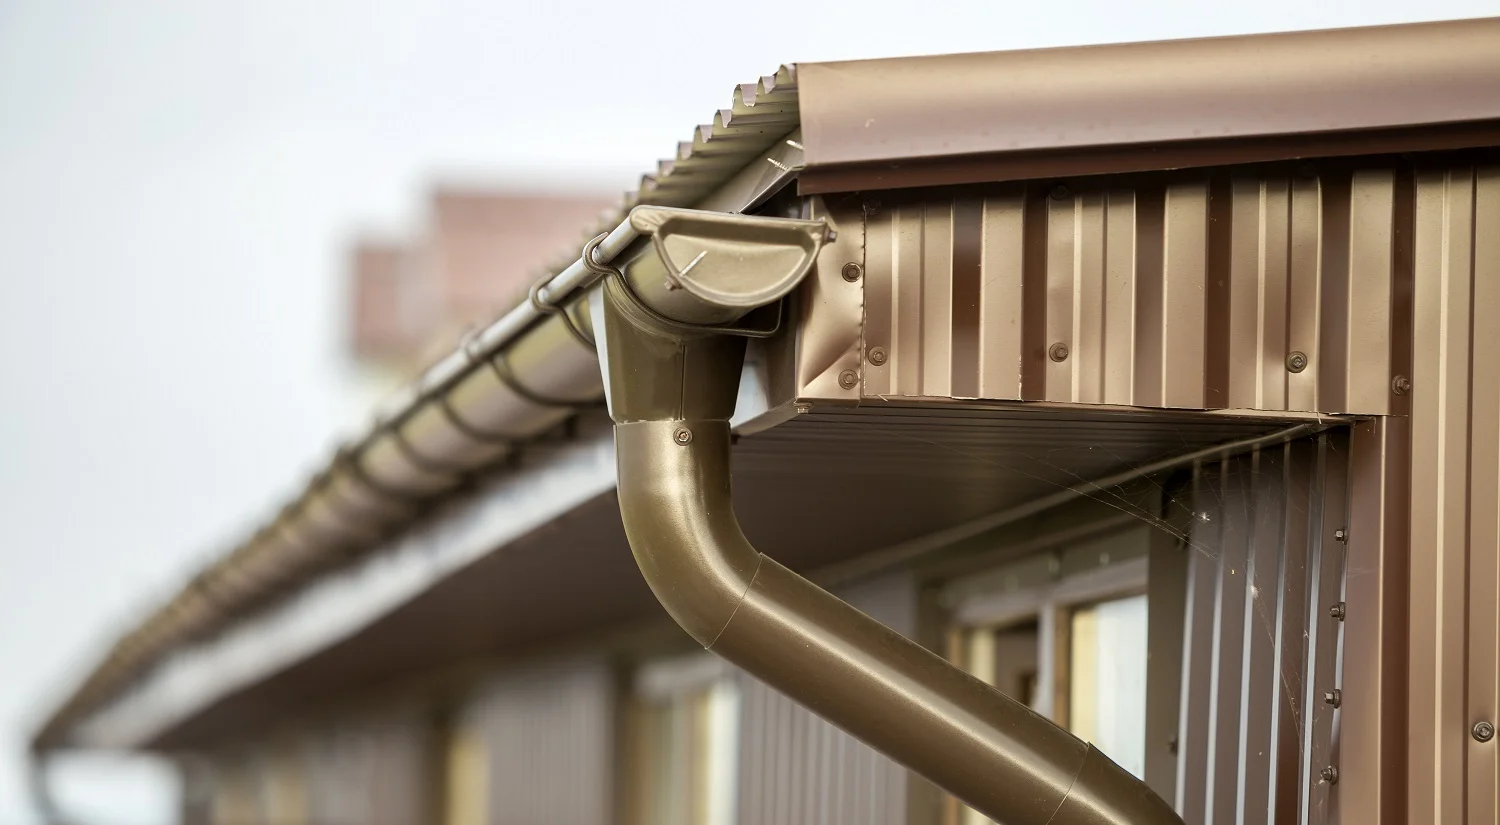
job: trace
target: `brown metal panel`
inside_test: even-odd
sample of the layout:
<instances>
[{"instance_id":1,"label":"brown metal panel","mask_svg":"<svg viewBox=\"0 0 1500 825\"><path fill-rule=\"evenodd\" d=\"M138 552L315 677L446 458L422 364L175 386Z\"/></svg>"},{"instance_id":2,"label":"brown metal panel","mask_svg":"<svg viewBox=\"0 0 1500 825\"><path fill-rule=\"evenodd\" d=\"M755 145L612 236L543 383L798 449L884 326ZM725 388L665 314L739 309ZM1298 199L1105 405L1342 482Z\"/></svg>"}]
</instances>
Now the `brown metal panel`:
<instances>
[{"instance_id":1,"label":"brown metal panel","mask_svg":"<svg viewBox=\"0 0 1500 825\"><path fill-rule=\"evenodd\" d=\"M1469 500L1471 504L1468 541L1468 624L1466 722L1471 725L1483 719L1493 725L1500 717L1500 376L1495 375L1500 359L1500 330L1494 321L1500 317L1500 167L1475 170L1473 214L1473 311L1470 434ZM1467 815L1470 823L1500 822L1500 762L1495 741L1481 742L1467 741Z\"/></svg>"},{"instance_id":2,"label":"brown metal panel","mask_svg":"<svg viewBox=\"0 0 1500 825\"><path fill-rule=\"evenodd\" d=\"M1205 182L1169 185L1166 196L1165 215L1163 290L1163 406L1201 408L1205 406L1205 283L1207 275L1208 207L1208 186Z\"/></svg>"},{"instance_id":3,"label":"brown metal panel","mask_svg":"<svg viewBox=\"0 0 1500 825\"><path fill-rule=\"evenodd\" d=\"M1286 505L1285 454L1288 448L1258 451L1249 457L1249 494L1246 498L1249 542L1245 571L1246 594L1243 617L1243 669L1239 704L1241 737L1238 772L1241 778L1236 807L1244 813L1244 822L1273 822L1276 739L1275 711L1282 684L1277 655L1276 619L1281 594L1280 579Z\"/></svg>"},{"instance_id":4,"label":"brown metal panel","mask_svg":"<svg viewBox=\"0 0 1500 825\"><path fill-rule=\"evenodd\" d=\"M1392 315L1395 211L1394 204L1396 172L1388 168L1356 171L1351 183L1350 212L1349 286L1346 334L1345 409L1387 411L1391 394L1388 384L1392 373L1389 342Z\"/></svg>"},{"instance_id":5,"label":"brown metal panel","mask_svg":"<svg viewBox=\"0 0 1500 825\"><path fill-rule=\"evenodd\" d=\"M953 202L924 203L919 243L922 296L920 304L922 315L919 329L950 329L950 335L923 339L921 382L918 394L945 397L952 395L952 353L954 336L960 333L953 323Z\"/></svg>"},{"instance_id":6,"label":"brown metal panel","mask_svg":"<svg viewBox=\"0 0 1500 825\"><path fill-rule=\"evenodd\" d=\"M1129 405L1134 403L1136 320L1136 272L1135 265L1136 245L1135 193L1130 190L1112 190L1106 195L1104 243L1103 325L1101 346L1102 394L1101 401L1108 404Z\"/></svg>"},{"instance_id":7,"label":"brown metal panel","mask_svg":"<svg viewBox=\"0 0 1500 825\"><path fill-rule=\"evenodd\" d=\"M1278 678L1276 700L1271 720L1274 738L1272 822L1300 821L1306 759L1303 734L1310 713L1306 704L1307 662L1310 635L1306 629L1311 618L1307 592L1311 541L1317 519L1318 485L1316 481L1317 442L1305 440L1288 445L1286 458L1284 522L1278 564L1277 609L1275 625L1275 672Z\"/></svg>"},{"instance_id":8,"label":"brown metal panel","mask_svg":"<svg viewBox=\"0 0 1500 825\"><path fill-rule=\"evenodd\" d=\"M1023 350L1023 259L1013 251L1023 248L1025 195L1019 192L987 197L983 200L983 233L981 238L980 263L981 311L978 343L980 378L975 398L1020 399Z\"/></svg>"},{"instance_id":9,"label":"brown metal panel","mask_svg":"<svg viewBox=\"0 0 1500 825\"><path fill-rule=\"evenodd\" d=\"M949 193L879 193L883 206L871 219L865 285L867 350L880 349L886 365L868 367L864 397L943 397L1012 400L1017 383L1024 400L1165 407L1371 414L1391 413L1394 370L1405 365L1409 230L1412 199L1404 195L1406 174L1383 161L1372 166L1306 167L1297 174L1265 168L1071 182L1066 186L995 187ZM984 203L983 233L974 232L974 203ZM973 310L976 278L980 295L977 326ZM972 244L981 238L976 274Z\"/></svg>"},{"instance_id":10,"label":"brown metal panel","mask_svg":"<svg viewBox=\"0 0 1500 825\"><path fill-rule=\"evenodd\" d=\"M1183 745L1176 786L1176 807L1187 823L1328 822L1334 779L1325 778L1324 769L1338 764L1333 754L1336 707L1323 697L1337 688L1340 625L1327 610L1337 600L1344 577L1342 546L1333 536L1345 519L1344 483L1347 448L1336 433L1270 447L1200 466L1194 477L1187 535L1190 548L1179 739Z\"/></svg>"},{"instance_id":11,"label":"brown metal panel","mask_svg":"<svg viewBox=\"0 0 1500 825\"><path fill-rule=\"evenodd\" d=\"M1336 536L1347 529L1347 440L1338 434L1321 436L1317 461L1321 484L1315 487L1316 514L1311 557L1309 561L1309 612L1305 627L1308 637L1307 729L1305 735L1307 789L1303 805L1309 823L1333 822L1331 811L1335 781L1323 773L1328 767L1337 770L1338 762L1333 739L1340 687L1337 678L1339 638L1342 625L1329 611L1342 600L1345 569L1344 543Z\"/></svg>"},{"instance_id":12,"label":"brown metal panel","mask_svg":"<svg viewBox=\"0 0 1500 825\"><path fill-rule=\"evenodd\" d=\"M924 250L926 205L918 201L891 208L893 242L891 253L893 260L894 332L889 348L894 393L905 396L925 396L924 371L927 361L926 353L936 345L923 335L923 322L928 318L925 308L927 271ZM944 267L939 273L932 273L934 279L946 276L950 267Z\"/></svg>"},{"instance_id":13,"label":"brown metal panel","mask_svg":"<svg viewBox=\"0 0 1500 825\"><path fill-rule=\"evenodd\" d=\"M1207 465L1196 470L1193 482L1193 527L1187 540L1190 549L1179 732L1180 749L1175 808L1189 824L1209 821L1212 774L1203 768L1209 763L1212 746L1211 725L1202 722L1212 718L1209 714L1214 685L1215 640L1213 634L1219 566L1213 550L1218 544L1222 513L1217 496L1211 493L1218 480L1209 476L1222 470L1218 465Z\"/></svg>"},{"instance_id":14,"label":"brown metal panel","mask_svg":"<svg viewBox=\"0 0 1500 825\"><path fill-rule=\"evenodd\" d=\"M1432 147L1446 125L1500 118L1500 94L1492 80L1500 71L1495 41L1500 37L1500 20L1479 20L1329 31L799 65L801 114L809 168L801 180L805 192L841 186L859 189L1005 179L1047 160L1094 160L1095 172L1044 171L1039 174L1083 174L1143 168L1169 168L1298 157L1337 151L1398 151ZM1377 150L1374 141L1397 134L1406 144ZM1239 147L1238 160L1226 159L1226 149ZM952 167L967 162L966 179ZM1005 168L1006 160L1020 161L1019 168Z\"/></svg>"},{"instance_id":15,"label":"brown metal panel","mask_svg":"<svg viewBox=\"0 0 1500 825\"><path fill-rule=\"evenodd\" d=\"M1064 189L1049 199L1047 213L1045 342L1050 356L1045 363L1045 400L1060 401L1075 401L1075 378L1078 364L1084 357L1075 336L1075 309L1084 299L1077 281L1079 257L1084 254L1078 237L1080 202ZM1060 358L1052 352L1059 346L1066 348L1067 356Z\"/></svg>"},{"instance_id":16,"label":"brown metal panel","mask_svg":"<svg viewBox=\"0 0 1500 825\"><path fill-rule=\"evenodd\" d=\"M1416 191L1414 328L1412 426L1411 525L1414 555L1410 570L1410 657L1409 710L1411 747L1408 794L1412 821L1461 822L1463 817L1467 731L1464 689L1466 568L1471 309L1474 187L1471 169L1419 172Z\"/></svg>"},{"instance_id":17,"label":"brown metal panel","mask_svg":"<svg viewBox=\"0 0 1500 825\"><path fill-rule=\"evenodd\" d=\"M881 208L878 201L871 200L865 205L865 255L863 285L864 292L863 395L883 397L897 394L893 380L895 364L890 360L877 364L871 356L878 349L894 353L898 305L896 283L898 257L895 251L894 208ZM804 376L798 375L798 384L804 383Z\"/></svg>"},{"instance_id":18,"label":"brown metal panel","mask_svg":"<svg viewBox=\"0 0 1500 825\"><path fill-rule=\"evenodd\" d=\"M1219 513L1222 525L1217 546L1218 568L1215 585L1213 621L1210 631L1213 640L1208 715L1202 722L1210 728L1211 746L1207 754L1206 772L1209 778L1205 822L1232 822L1243 805L1239 792L1243 783L1242 694L1246 680L1244 653L1250 630L1246 623L1248 587L1248 544L1252 527L1253 498L1247 484L1252 478L1252 469L1245 465L1256 458L1252 455L1229 459L1221 465L1223 506Z\"/></svg>"},{"instance_id":19,"label":"brown metal panel","mask_svg":"<svg viewBox=\"0 0 1500 825\"><path fill-rule=\"evenodd\" d=\"M1406 593L1408 566L1406 419L1390 418L1359 423L1352 432L1350 519L1342 716L1340 751L1340 811L1343 821L1384 825L1406 821L1406 760Z\"/></svg>"}]
</instances>

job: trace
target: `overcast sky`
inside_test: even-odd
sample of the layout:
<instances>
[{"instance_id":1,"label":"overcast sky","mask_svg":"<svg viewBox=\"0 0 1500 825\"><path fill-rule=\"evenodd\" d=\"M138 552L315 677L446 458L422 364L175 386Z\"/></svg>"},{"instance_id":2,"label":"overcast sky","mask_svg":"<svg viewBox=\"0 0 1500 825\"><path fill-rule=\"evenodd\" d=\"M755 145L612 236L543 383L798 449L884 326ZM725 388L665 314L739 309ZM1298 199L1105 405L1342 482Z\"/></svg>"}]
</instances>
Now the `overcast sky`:
<instances>
[{"instance_id":1,"label":"overcast sky","mask_svg":"<svg viewBox=\"0 0 1500 825\"><path fill-rule=\"evenodd\" d=\"M342 252L362 227L399 231L413 226L431 180L483 180L527 188L622 189L726 102L732 87L791 61L1094 43L1466 17L1500 13L1500 1L1175 3L1161 2L940 3L879 0L833 3L363 2L81 2L0 0L0 437L0 825L30 823L21 771L25 738L109 643L201 565L274 509L326 455L332 438L355 423L342 347ZM73 765L58 777L61 801L99 825L172 822L175 800L163 770L96 759Z\"/></svg>"}]
</instances>

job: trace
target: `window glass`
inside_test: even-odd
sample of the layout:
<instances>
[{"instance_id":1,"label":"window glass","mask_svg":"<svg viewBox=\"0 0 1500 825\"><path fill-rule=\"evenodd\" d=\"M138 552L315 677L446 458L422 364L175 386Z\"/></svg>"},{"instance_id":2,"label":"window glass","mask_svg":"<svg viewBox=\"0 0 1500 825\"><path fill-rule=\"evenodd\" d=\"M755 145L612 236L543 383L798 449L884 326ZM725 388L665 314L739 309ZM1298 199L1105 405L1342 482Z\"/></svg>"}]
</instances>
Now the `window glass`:
<instances>
[{"instance_id":1,"label":"window glass","mask_svg":"<svg viewBox=\"0 0 1500 825\"><path fill-rule=\"evenodd\" d=\"M1075 608L1072 614L1068 728L1077 736L1093 744L1136 777L1143 777L1145 752L1147 599L1144 594Z\"/></svg>"}]
</instances>

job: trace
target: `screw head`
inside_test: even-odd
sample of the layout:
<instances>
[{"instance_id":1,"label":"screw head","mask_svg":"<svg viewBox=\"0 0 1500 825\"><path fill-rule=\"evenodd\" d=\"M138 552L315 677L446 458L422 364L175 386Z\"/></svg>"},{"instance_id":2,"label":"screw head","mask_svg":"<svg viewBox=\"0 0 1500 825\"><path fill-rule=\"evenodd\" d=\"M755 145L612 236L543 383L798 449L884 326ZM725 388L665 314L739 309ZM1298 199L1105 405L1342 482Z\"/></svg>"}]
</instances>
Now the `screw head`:
<instances>
[{"instance_id":1,"label":"screw head","mask_svg":"<svg viewBox=\"0 0 1500 825\"><path fill-rule=\"evenodd\" d=\"M870 363L876 366L880 366L886 363L887 359L887 353L883 348L875 347L868 352L868 359Z\"/></svg>"},{"instance_id":2,"label":"screw head","mask_svg":"<svg viewBox=\"0 0 1500 825\"><path fill-rule=\"evenodd\" d=\"M691 443L693 436L691 430L685 427L680 427L674 431L674 441L679 445L685 445Z\"/></svg>"},{"instance_id":3,"label":"screw head","mask_svg":"<svg viewBox=\"0 0 1500 825\"><path fill-rule=\"evenodd\" d=\"M1405 395L1411 391L1412 383L1409 378L1403 375L1396 375L1392 381L1392 392L1397 395Z\"/></svg>"},{"instance_id":4,"label":"screw head","mask_svg":"<svg viewBox=\"0 0 1500 825\"><path fill-rule=\"evenodd\" d=\"M1471 730L1471 733L1474 739L1479 742L1488 742L1495 736L1495 727L1490 721L1480 721L1475 723Z\"/></svg>"},{"instance_id":5,"label":"screw head","mask_svg":"<svg viewBox=\"0 0 1500 825\"><path fill-rule=\"evenodd\" d=\"M855 387L858 382L858 374L853 370L845 370L840 373L839 380L840 386L845 389L851 389Z\"/></svg>"},{"instance_id":6,"label":"screw head","mask_svg":"<svg viewBox=\"0 0 1500 825\"><path fill-rule=\"evenodd\" d=\"M1334 535L1335 540L1341 542L1347 542L1348 536L1347 531L1343 529L1336 529Z\"/></svg>"},{"instance_id":7,"label":"screw head","mask_svg":"<svg viewBox=\"0 0 1500 825\"><path fill-rule=\"evenodd\" d=\"M811 413L811 405L804 403L798 403L794 405L794 410L798 415Z\"/></svg>"},{"instance_id":8,"label":"screw head","mask_svg":"<svg viewBox=\"0 0 1500 825\"><path fill-rule=\"evenodd\" d=\"M1321 779L1329 784L1336 784L1338 780L1338 769L1334 766L1325 766L1320 772Z\"/></svg>"},{"instance_id":9,"label":"screw head","mask_svg":"<svg viewBox=\"0 0 1500 825\"><path fill-rule=\"evenodd\" d=\"M1344 621L1346 614L1346 606L1344 602L1338 602L1330 607L1329 614L1332 619L1339 621Z\"/></svg>"},{"instance_id":10,"label":"screw head","mask_svg":"<svg viewBox=\"0 0 1500 825\"><path fill-rule=\"evenodd\" d=\"M1069 198L1071 195L1069 188L1065 185L1060 184L1055 186L1050 190L1049 195L1053 200L1063 200Z\"/></svg>"},{"instance_id":11,"label":"screw head","mask_svg":"<svg viewBox=\"0 0 1500 825\"><path fill-rule=\"evenodd\" d=\"M1055 362L1060 362L1064 361L1069 357L1070 351L1068 346L1062 342L1057 342L1052 345L1049 350L1049 357Z\"/></svg>"},{"instance_id":12,"label":"screw head","mask_svg":"<svg viewBox=\"0 0 1500 825\"><path fill-rule=\"evenodd\" d=\"M1286 359L1286 368L1293 373L1299 373L1305 370L1308 365L1308 358L1306 354L1300 351L1294 351L1289 354Z\"/></svg>"},{"instance_id":13,"label":"screw head","mask_svg":"<svg viewBox=\"0 0 1500 825\"><path fill-rule=\"evenodd\" d=\"M1341 707L1341 689L1335 689L1329 692L1325 692L1324 697L1325 703L1335 708Z\"/></svg>"},{"instance_id":14,"label":"screw head","mask_svg":"<svg viewBox=\"0 0 1500 825\"><path fill-rule=\"evenodd\" d=\"M856 262L848 262L842 268L842 275L843 279L851 283L859 280L862 274L862 266Z\"/></svg>"}]
</instances>

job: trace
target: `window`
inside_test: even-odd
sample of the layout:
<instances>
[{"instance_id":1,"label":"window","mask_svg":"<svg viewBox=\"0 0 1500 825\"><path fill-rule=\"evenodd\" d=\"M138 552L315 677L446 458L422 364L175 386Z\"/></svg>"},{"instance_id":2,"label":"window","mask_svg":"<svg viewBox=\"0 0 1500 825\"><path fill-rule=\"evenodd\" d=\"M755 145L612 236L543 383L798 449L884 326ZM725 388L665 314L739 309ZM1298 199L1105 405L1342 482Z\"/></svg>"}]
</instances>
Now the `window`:
<instances>
[{"instance_id":1,"label":"window","mask_svg":"<svg viewBox=\"0 0 1500 825\"><path fill-rule=\"evenodd\" d=\"M630 825L730 825L734 822L739 724L739 690L731 671L717 658L707 652L649 663L636 671L626 709L626 822Z\"/></svg>"},{"instance_id":2,"label":"window","mask_svg":"<svg viewBox=\"0 0 1500 825\"><path fill-rule=\"evenodd\" d=\"M1150 527L1134 526L1019 558L946 586L940 597L953 616L948 637L949 658L981 679L1090 742L1136 776L1144 775L1147 643L1146 564ZM951 800L943 818L948 825L981 825L989 820Z\"/></svg>"}]
</instances>

